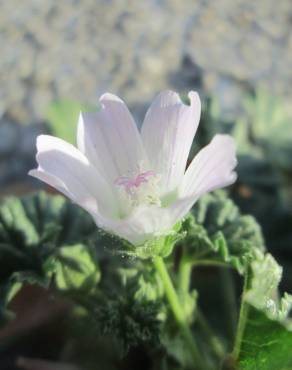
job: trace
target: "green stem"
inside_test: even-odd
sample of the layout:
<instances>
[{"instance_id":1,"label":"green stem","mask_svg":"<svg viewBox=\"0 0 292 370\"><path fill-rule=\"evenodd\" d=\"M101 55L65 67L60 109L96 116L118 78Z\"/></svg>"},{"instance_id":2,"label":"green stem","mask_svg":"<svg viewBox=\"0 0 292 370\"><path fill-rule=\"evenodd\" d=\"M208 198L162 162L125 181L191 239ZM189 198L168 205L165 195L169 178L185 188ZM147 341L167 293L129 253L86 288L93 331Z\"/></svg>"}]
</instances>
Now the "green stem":
<instances>
[{"instance_id":1,"label":"green stem","mask_svg":"<svg viewBox=\"0 0 292 370\"><path fill-rule=\"evenodd\" d=\"M185 313L179 301L178 295L175 290L164 262L162 258L158 256L154 256L153 261L154 265L163 283L165 289L166 295L175 319L179 327L187 345L194 364L196 364L198 368L202 370L206 368L203 363L201 356L194 338L188 325Z\"/></svg>"},{"instance_id":2,"label":"green stem","mask_svg":"<svg viewBox=\"0 0 292 370\"><path fill-rule=\"evenodd\" d=\"M245 299L245 295L249 287L249 280L250 280L248 267L247 267L244 277L244 283L242 295L241 300L241 304L240 309L239 318L236 335L235 340L234 348L232 354L234 359L237 360L239 356L241 348L242 341L247 321L249 308L248 304Z\"/></svg>"},{"instance_id":3,"label":"green stem","mask_svg":"<svg viewBox=\"0 0 292 370\"><path fill-rule=\"evenodd\" d=\"M186 260L182 257L179 266L179 271L178 280L179 290L183 292L189 292L190 282L193 264L192 266L192 263Z\"/></svg>"},{"instance_id":4,"label":"green stem","mask_svg":"<svg viewBox=\"0 0 292 370\"><path fill-rule=\"evenodd\" d=\"M222 359L225 352L223 347L220 341L213 331L205 317L199 307L196 308L197 313L197 317L198 323L204 332L207 339L208 339L214 353L217 358ZM193 267L199 265L200 261L196 261L195 263L186 258L182 257L179 266L179 277L178 282L180 291L184 293L189 293L191 276L192 270ZM206 261L204 259L203 263Z\"/></svg>"},{"instance_id":5,"label":"green stem","mask_svg":"<svg viewBox=\"0 0 292 370\"><path fill-rule=\"evenodd\" d=\"M230 340L230 345L234 344L234 339L236 330L237 322L237 310L238 310L237 306L236 295L233 276L231 270L227 269L221 269L219 271L222 283L222 289L223 299L225 307L225 314L227 326L227 333Z\"/></svg>"}]
</instances>

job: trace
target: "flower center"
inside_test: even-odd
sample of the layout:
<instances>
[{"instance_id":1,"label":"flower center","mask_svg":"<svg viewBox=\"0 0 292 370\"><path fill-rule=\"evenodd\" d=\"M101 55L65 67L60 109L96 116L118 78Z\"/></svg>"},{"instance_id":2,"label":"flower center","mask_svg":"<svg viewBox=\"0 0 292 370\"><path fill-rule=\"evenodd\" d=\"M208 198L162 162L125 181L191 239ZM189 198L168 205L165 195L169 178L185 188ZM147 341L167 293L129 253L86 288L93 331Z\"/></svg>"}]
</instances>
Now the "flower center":
<instances>
[{"instance_id":1,"label":"flower center","mask_svg":"<svg viewBox=\"0 0 292 370\"><path fill-rule=\"evenodd\" d=\"M161 205L160 200L158 194L158 185L159 177L151 170L140 173L136 176L132 178L128 176L122 176L116 179L115 184L122 189L123 195L125 195L129 202L131 207L135 207L144 204L152 204Z\"/></svg>"}]
</instances>

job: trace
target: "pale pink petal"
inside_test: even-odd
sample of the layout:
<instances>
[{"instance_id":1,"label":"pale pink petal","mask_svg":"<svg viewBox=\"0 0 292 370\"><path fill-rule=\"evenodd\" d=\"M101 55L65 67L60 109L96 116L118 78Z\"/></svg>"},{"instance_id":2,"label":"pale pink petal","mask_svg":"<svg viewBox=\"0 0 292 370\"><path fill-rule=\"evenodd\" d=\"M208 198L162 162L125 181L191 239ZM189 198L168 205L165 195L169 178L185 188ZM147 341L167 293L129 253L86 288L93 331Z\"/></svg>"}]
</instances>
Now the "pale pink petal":
<instances>
[{"instance_id":1,"label":"pale pink petal","mask_svg":"<svg viewBox=\"0 0 292 370\"><path fill-rule=\"evenodd\" d=\"M101 108L98 112L90 113L81 113L79 120L77 137L78 147L107 179L113 183L119 176L136 175L139 171L138 167L143 163L147 166L147 161L139 133L135 123L128 109L123 101L114 95L108 93L101 96L100 100Z\"/></svg>"},{"instance_id":2,"label":"pale pink petal","mask_svg":"<svg viewBox=\"0 0 292 370\"><path fill-rule=\"evenodd\" d=\"M146 241L162 235L168 233L170 229L168 219L170 215L167 213L163 214L165 220L162 219L162 208L154 206L138 207L129 217L119 220L115 220L102 217L99 214L95 215L95 220L98 226L113 234L117 235L135 245L141 245Z\"/></svg>"},{"instance_id":3,"label":"pale pink petal","mask_svg":"<svg viewBox=\"0 0 292 370\"><path fill-rule=\"evenodd\" d=\"M116 217L117 213L114 196L108 183L101 177L96 168L91 165L83 154L73 146L60 139L46 135L40 135L37 140L37 148L38 152L36 158L39 165L38 169L29 174L38 178L61 191L84 208L92 212L98 209L100 212L112 217Z\"/></svg>"},{"instance_id":4,"label":"pale pink petal","mask_svg":"<svg viewBox=\"0 0 292 370\"><path fill-rule=\"evenodd\" d=\"M50 186L56 189L60 192L67 196L69 198L73 200L74 196L70 193L69 192L65 184L59 179L45 172L40 168L42 167L38 167L37 169L30 170L28 173L29 175L38 179L44 182ZM97 210L96 206L94 209Z\"/></svg>"},{"instance_id":5,"label":"pale pink petal","mask_svg":"<svg viewBox=\"0 0 292 370\"><path fill-rule=\"evenodd\" d=\"M191 207L190 202L194 200L192 196L192 199L186 198L178 200L170 206L166 208L162 208L154 205L150 206L142 206L138 208L128 217L120 220L114 220L102 217L98 214L94 217L96 222L99 227L103 228L109 232L113 233L135 245L141 245L145 242L161 236L165 236L170 233L174 225L184 217Z\"/></svg>"},{"instance_id":6,"label":"pale pink petal","mask_svg":"<svg viewBox=\"0 0 292 370\"><path fill-rule=\"evenodd\" d=\"M170 91L165 91L158 95L150 107L147 113L143 124L141 133L144 146L151 164L151 169L161 176L161 194L164 195L175 190L180 182L185 171L187 161L192 142L199 123L201 108L200 100L198 94L194 92L189 92L189 97L191 102L190 106L183 104L177 93Z\"/></svg>"},{"instance_id":7,"label":"pale pink petal","mask_svg":"<svg viewBox=\"0 0 292 370\"><path fill-rule=\"evenodd\" d=\"M235 143L231 136L227 135L216 135L211 142L198 153L192 161L185 174L179 190L179 195L182 197L188 197L194 195L196 197L215 189L227 186L235 182L237 177L234 169L237 163Z\"/></svg>"},{"instance_id":8,"label":"pale pink petal","mask_svg":"<svg viewBox=\"0 0 292 370\"><path fill-rule=\"evenodd\" d=\"M236 165L235 150L234 140L229 135L216 135L211 143L200 151L187 170L178 193L179 198L166 207L161 207L153 205L143 206L138 208L127 218L120 220L102 220L96 216L96 221L100 226L109 231L120 236L135 245L140 245L147 241L163 235L167 235L176 223L185 217L199 197L203 194L212 190L226 186L232 183L236 180L236 175L233 170Z\"/></svg>"},{"instance_id":9,"label":"pale pink petal","mask_svg":"<svg viewBox=\"0 0 292 370\"><path fill-rule=\"evenodd\" d=\"M86 192L82 192L82 196L79 192L77 195L77 192L71 193L64 183L59 179L45 172L39 166L38 169L33 170L29 171L29 175L38 179L46 183L52 187L56 189L77 204L83 208L91 214L95 214L99 212L97 201L91 195Z\"/></svg>"}]
</instances>

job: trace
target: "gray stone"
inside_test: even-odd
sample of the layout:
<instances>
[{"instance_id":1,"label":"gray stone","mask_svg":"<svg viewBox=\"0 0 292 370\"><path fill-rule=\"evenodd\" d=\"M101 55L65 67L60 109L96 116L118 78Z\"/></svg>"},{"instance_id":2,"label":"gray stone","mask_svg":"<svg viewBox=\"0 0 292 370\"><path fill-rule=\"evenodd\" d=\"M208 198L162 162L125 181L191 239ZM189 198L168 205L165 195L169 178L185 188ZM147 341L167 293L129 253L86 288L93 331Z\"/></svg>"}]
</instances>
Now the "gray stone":
<instances>
[{"instance_id":1,"label":"gray stone","mask_svg":"<svg viewBox=\"0 0 292 370\"><path fill-rule=\"evenodd\" d=\"M19 133L18 126L12 122L2 119L4 120L0 120L0 158L6 157L10 154L14 153L17 149L16 148L19 142Z\"/></svg>"},{"instance_id":2,"label":"gray stone","mask_svg":"<svg viewBox=\"0 0 292 370\"><path fill-rule=\"evenodd\" d=\"M291 32L292 6L291 0L281 0L276 3L272 0L216 0L184 0L152 0L148 1L122 0L76 0L58 1L54 0L21 2L17 0L5 0L1 3L0 26L1 57L0 62L0 114L4 112L20 123L46 120L47 105L54 99L63 98L75 99L89 103L95 103L99 95L107 90L119 94L137 111L152 99L159 90L171 87L182 91L202 85L205 90L219 96L223 104L227 103L226 110L233 103L237 106L240 101L238 90L261 84L278 94L292 97L292 37Z\"/></svg>"},{"instance_id":3,"label":"gray stone","mask_svg":"<svg viewBox=\"0 0 292 370\"><path fill-rule=\"evenodd\" d=\"M43 125L37 124L39 125L33 125L26 127L21 127L20 132L21 139L18 148L19 154L21 157L26 156L29 158L33 156L35 154L36 150L36 140L37 136L45 132Z\"/></svg>"},{"instance_id":4,"label":"gray stone","mask_svg":"<svg viewBox=\"0 0 292 370\"><path fill-rule=\"evenodd\" d=\"M197 65L202 68L204 79L209 79L208 74L215 75L214 85L209 84L208 91L219 95L221 90L216 90L217 78L222 76L229 81L231 85L239 82L253 86L260 84L272 90L272 93L292 96L292 71L291 64L292 50L289 46L292 32L291 22L292 16L292 4L290 0L284 0L276 3L272 0L260 0L255 2L242 0L229 1L225 0L217 1L200 1L201 5L194 14L194 18L186 33L186 52Z\"/></svg>"},{"instance_id":5,"label":"gray stone","mask_svg":"<svg viewBox=\"0 0 292 370\"><path fill-rule=\"evenodd\" d=\"M42 1L32 0L25 4L16 0L5 1L0 16L1 31L0 38L4 60L0 61L0 82L5 108L11 116L20 121L43 120L46 115L47 106L52 99L63 97L95 103L99 95L106 91L110 91L121 94L129 103L150 101L153 94L169 85L168 80L169 73L174 72L179 68L182 55L182 42L184 29L185 15L182 5L175 1L166 2L156 1L142 2L130 1L128 5L123 0L111 1L99 1L93 0L57 2L53 0Z\"/></svg>"}]
</instances>

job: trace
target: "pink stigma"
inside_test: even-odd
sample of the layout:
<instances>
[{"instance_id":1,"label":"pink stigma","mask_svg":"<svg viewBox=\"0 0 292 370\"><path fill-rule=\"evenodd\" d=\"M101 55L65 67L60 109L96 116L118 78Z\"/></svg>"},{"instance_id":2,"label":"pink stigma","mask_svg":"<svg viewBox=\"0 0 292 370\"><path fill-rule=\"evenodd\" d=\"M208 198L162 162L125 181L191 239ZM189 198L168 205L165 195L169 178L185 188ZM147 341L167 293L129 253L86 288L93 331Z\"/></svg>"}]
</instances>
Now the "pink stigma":
<instances>
[{"instance_id":1,"label":"pink stigma","mask_svg":"<svg viewBox=\"0 0 292 370\"><path fill-rule=\"evenodd\" d=\"M126 176L122 176L118 178L115 182L116 185L120 186L124 186L127 193L130 194L132 193L134 188L139 188L140 184L147 183L149 178L150 177L155 175L154 171L150 170L149 171L143 172L139 174L136 178L132 179Z\"/></svg>"}]
</instances>

